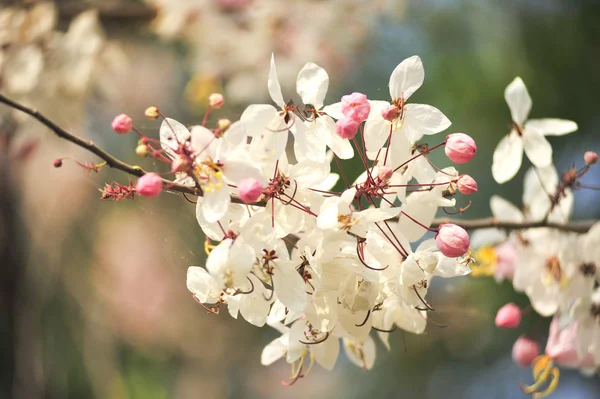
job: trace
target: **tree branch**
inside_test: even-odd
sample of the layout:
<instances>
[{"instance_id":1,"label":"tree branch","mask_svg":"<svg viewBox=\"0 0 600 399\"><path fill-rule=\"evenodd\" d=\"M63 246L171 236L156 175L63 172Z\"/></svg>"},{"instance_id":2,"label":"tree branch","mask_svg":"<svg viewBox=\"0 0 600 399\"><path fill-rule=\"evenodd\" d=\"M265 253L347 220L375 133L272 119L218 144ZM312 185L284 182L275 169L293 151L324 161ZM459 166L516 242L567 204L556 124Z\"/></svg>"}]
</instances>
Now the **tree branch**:
<instances>
[{"instance_id":1,"label":"tree branch","mask_svg":"<svg viewBox=\"0 0 600 399\"><path fill-rule=\"evenodd\" d=\"M29 115L36 119L55 133L58 137L71 142L78 146L83 148L96 155L107 163L109 167L120 170L133 176L140 177L148 173L140 167L130 165L114 157L107 152L90 141L85 140L66 131L47 118L35 109L28 108L0 94L0 102ZM169 190L197 196L201 196L201 191L195 188L178 184L163 178L163 185ZM244 204L238 197L232 197L232 202Z\"/></svg>"},{"instance_id":2,"label":"tree branch","mask_svg":"<svg viewBox=\"0 0 600 399\"><path fill-rule=\"evenodd\" d=\"M586 233L597 220L581 221L573 222L566 224L561 224L544 221L515 222L502 221L492 217L491 218L471 219L472 220L455 218L438 218L434 220L431 226L433 228L437 228L442 224L451 223L462 227L468 230L470 229L495 228L510 230L547 227L556 229L567 232Z\"/></svg>"},{"instance_id":3,"label":"tree branch","mask_svg":"<svg viewBox=\"0 0 600 399\"><path fill-rule=\"evenodd\" d=\"M147 172L138 166L132 166L114 157L107 152L90 141L85 140L66 131L51 121L36 110L24 106L0 94L0 102L29 115L36 119L51 130L59 137L87 150L104 160L108 166L137 177L143 176ZM520 223L501 221L495 218L486 218L469 220L452 218L438 218L433 221L431 227L436 228L445 223L452 223L467 229L480 229L493 227L510 230L545 227L554 228L563 231L586 233L596 221L594 220L589 221L573 222L564 225L545 221L525 222ZM163 183L168 190L202 197L202 190L178 184L163 178ZM244 204L238 197L231 196L232 203ZM250 205L265 207L266 202L262 201Z\"/></svg>"}]
</instances>

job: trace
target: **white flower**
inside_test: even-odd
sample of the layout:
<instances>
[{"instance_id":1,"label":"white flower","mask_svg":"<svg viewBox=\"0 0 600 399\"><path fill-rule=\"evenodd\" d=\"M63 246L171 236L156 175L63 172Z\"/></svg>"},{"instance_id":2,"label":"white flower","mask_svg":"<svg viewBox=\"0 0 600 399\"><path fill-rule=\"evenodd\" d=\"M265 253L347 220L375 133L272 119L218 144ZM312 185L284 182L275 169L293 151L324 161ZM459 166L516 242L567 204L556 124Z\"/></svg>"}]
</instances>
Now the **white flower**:
<instances>
[{"instance_id":1,"label":"white flower","mask_svg":"<svg viewBox=\"0 0 600 399\"><path fill-rule=\"evenodd\" d=\"M389 82L389 90L393 105L396 109L396 117L392 120L384 119L382 112L390 108L390 104L383 101L372 101L370 114L365 125L365 139L367 152L374 153L380 150L388 139L389 153L394 154L392 166L394 168L400 165L410 157L410 145L421 139L423 135L430 135L441 132L449 127L451 123L441 111L434 107L422 104L406 104L406 100L421 86L424 80L424 70L421 60L417 55L403 60L391 74ZM380 159L386 162L386 157L382 154Z\"/></svg>"},{"instance_id":2,"label":"white flower","mask_svg":"<svg viewBox=\"0 0 600 399\"><path fill-rule=\"evenodd\" d=\"M330 116L321 112L329 84L329 76L324 69L309 61L298 74L296 84L297 92L305 105L305 110L310 111L306 116L307 121L304 123L297 115L291 115L290 123L294 122L290 129L295 135L294 151L297 159L301 161L306 159L322 163L325 159L325 146L329 147L336 155L342 159L352 158L354 154L350 142L336 134L334 121ZM268 84L269 93L274 102L282 109L286 109L286 104L283 99L273 56L272 55Z\"/></svg>"},{"instance_id":3,"label":"white flower","mask_svg":"<svg viewBox=\"0 0 600 399\"><path fill-rule=\"evenodd\" d=\"M544 136L557 136L567 134L577 130L577 124L572 121L560 119L539 119L527 120L532 104L532 100L522 79L518 76L507 87L505 91L505 99L510 109L513 122L513 127L510 133L501 140L496 148L493 158L492 173L495 180L499 183L503 183L513 178L521 167L523 150L535 167L548 167L552 162L552 148Z\"/></svg>"},{"instance_id":4,"label":"white flower","mask_svg":"<svg viewBox=\"0 0 600 399\"><path fill-rule=\"evenodd\" d=\"M577 264L576 249L576 238L574 234L561 232L555 229L546 228L528 229L521 233L523 243L517 247L518 258L513 281L514 288L520 291L524 291L528 296L534 309L542 316L549 316L555 314L561 304L568 303L569 299L563 289L570 281L576 269Z\"/></svg>"}]
</instances>

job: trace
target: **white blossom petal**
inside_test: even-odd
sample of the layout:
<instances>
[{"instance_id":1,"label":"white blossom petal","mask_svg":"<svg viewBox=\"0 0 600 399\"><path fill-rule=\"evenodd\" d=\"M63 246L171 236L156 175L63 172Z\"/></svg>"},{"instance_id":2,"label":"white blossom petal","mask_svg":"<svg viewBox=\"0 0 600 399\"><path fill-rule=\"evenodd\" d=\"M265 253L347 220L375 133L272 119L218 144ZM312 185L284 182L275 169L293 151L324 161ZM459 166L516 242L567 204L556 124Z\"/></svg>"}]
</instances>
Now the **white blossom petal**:
<instances>
[{"instance_id":1,"label":"white blossom petal","mask_svg":"<svg viewBox=\"0 0 600 399\"><path fill-rule=\"evenodd\" d=\"M505 90L505 99L510 109L512 120L521 126L524 123L528 116L532 106L532 100L523 81L520 77L517 77L509 84Z\"/></svg>"},{"instance_id":2,"label":"white blossom petal","mask_svg":"<svg viewBox=\"0 0 600 399\"><path fill-rule=\"evenodd\" d=\"M451 124L450 120L438 109L432 106L423 104L407 104L405 107L406 114L403 126L403 130L406 129L406 133L409 140L413 143L421 139L423 135L430 135L438 133L448 128Z\"/></svg>"},{"instance_id":3,"label":"white blossom petal","mask_svg":"<svg viewBox=\"0 0 600 399\"><path fill-rule=\"evenodd\" d=\"M499 143L495 150L493 155L492 174L496 182L500 184L504 183L512 179L518 172L522 164L523 144L521 139L514 129L510 134L504 137Z\"/></svg>"},{"instance_id":4,"label":"white blossom petal","mask_svg":"<svg viewBox=\"0 0 600 399\"><path fill-rule=\"evenodd\" d=\"M298 74L296 85L298 94L299 94L304 104L312 104L317 110L322 108L329 84L329 77L327 73L324 69L309 61Z\"/></svg>"},{"instance_id":5,"label":"white blossom petal","mask_svg":"<svg viewBox=\"0 0 600 399\"><path fill-rule=\"evenodd\" d=\"M536 119L528 120L525 124L525 130L533 130L538 132L546 136L560 136L571 133L577 130L579 126L575 122L568 120L552 118L547 118L543 119Z\"/></svg>"},{"instance_id":6,"label":"white blossom petal","mask_svg":"<svg viewBox=\"0 0 600 399\"><path fill-rule=\"evenodd\" d=\"M204 199L202 203L202 208L204 219L210 223L214 223L223 217L227 211L231 201L229 187L224 186L219 189L216 189L209 192L205 191L204 194Z\"/></svg>"},{"instance_id":7,"label":"white blossom petal","mask_svg":"<svg viewBox=\"0 0 600 399\"><path fill-rule=\"evenodd\" d=\"M272 54L268 79L268 85L267 83L269 93L273 101L282 109L284 108L285 104L282 93L280 84L278 78L274 58L274 54Z\"/></svg>"},{"instance_id":8,"label":"white blossom petal","mask_svg":"<svg viewBox=\"0 0 600 399\"><path fill-rule=\"evenodd\" d=\"M541 134L535 131L524 130L522 138L523 140L523 146L525 153L531 162L536 166L541 168L549 166L552 162L552 147L545 137Z\"/></svg>"},{"instance_id":9,"label":"white blossom petal","mask_svg":"<svg viewBox=\"0 0 600 399\"><path fill-rule=\"evenodd\" d=\"M311 352L315 357L316 361L325 369L331 371L336 363L337 358L339 354L339 340L335 337L331 336L323 342L318 344L311 345Z\"/></svg>"},{"instance_id":10,"label":"white blossom petal","mask_svg":"<svg viewBox=\"0 0 600 399\"><path fill-rule=\"evenodd\" d=\"M389 86L391 99L397 99L404 98L404 100L408 99L414 92L420 88L424 80L424 70L421 58L417 56L413 56L404 60L395 68L390 77Z\"/></svg>"},{"instance_id":11,"label":"white blossom petal","mask_svg":"<svg viewBox=\"0 0 600 399\"><path fill-rule=\"evenodd\" d=\"M495 195L490 198L490 206L493 216L497 219L501 221L508 222L520 223L524 221L524 217L522 212L518 208L508 201L501 197Z\"/></svg>"},{"instance_id":12,"label":"white blossom petal","mask_svg":"<svg viewBox=\"0 0 600 399\"><path fill-rule=\"evenodd\" d=\"M286 355L287 349L286 341L289 339L287 335L279 337L269 343L263 350L261 354L261 364L265 366L269 366L270 365L284 356Z\"/></svg>"}]
</instances>

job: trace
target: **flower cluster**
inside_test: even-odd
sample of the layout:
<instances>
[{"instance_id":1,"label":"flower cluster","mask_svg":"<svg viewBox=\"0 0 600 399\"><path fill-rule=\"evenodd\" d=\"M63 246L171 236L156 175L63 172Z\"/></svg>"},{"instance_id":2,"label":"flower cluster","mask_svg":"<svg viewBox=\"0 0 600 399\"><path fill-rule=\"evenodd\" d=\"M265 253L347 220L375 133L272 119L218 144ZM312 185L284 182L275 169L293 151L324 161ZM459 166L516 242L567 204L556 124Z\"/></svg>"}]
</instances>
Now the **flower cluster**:
<instances>
[{"instance_id":1,"label":"flower cluster","mask_svg":"<svg viewBox=\"0 0 600 399\"><path fill-rule=\"evenodd\" d=\"M0 87L3 91L16 96L68 96L82 98L99 74L117 65L116 59L122 58L119 48L107 41L101 28L95 11L84 11L72 20L66 32L60 32L57 28L57 10L54 3L42 1L29 5L4 7L0 11Z\"/></svg>"},{"instance_id":2,"label":"flower cluster","mask_svg":"<svg viewBox=\"0 0 600 399\"><path fill-rule=\"evenodd\" d=\"M335 78L339 80L351 70L352 56L360 49L372 28L376 26L373 22L377 16L401 11L403 5L385 0L372 0L367 2L360 0L337 0L330 2L318 2L306 0L288 1L266 0L144 0L159 12L153 26L155 32L163 39L180 39L187 47L191 58L190 63L193 74L186 91L188 99L197 105L205 106L205 98L212 92L222 90L230 103L246 104L266 95L263 83L264 68L268 63L268 57L273 50L278 51L278 64L284 89L291 90L298 68L310 59L317 59L329 70L336 70ZM339 30L339 26L352 26L352 29Z\"/></svg>"},{"instance_id":3,"label":"flower cluster","mask_svg":"<svg viewBox=\"0 0 600 399\"><path fill-rule=\"evenodd\" d=\"M513 356L515 362L525 366L533 365L535 384L522 389L536 397L542 397L552 392L558 383L559 370L555 365L578 369L587 374L593 374L600 365L600 290L598 286L600 251L600 224L596 223L589 231L578 233L562 227L568 223L573 206L573 189L594 188L581 182L582 178L597 161L598 156L593 152L586 152L583 165L579 169L574 166L560 176L552 163L552 149L544 135L565 135L578 129L575 122L558 119L527 119L532 103L522 79L516 78L506 89L505 96L512 115L513 125L510 133L499 144L494 154L492 173L498 183L503 183L513 178L520 169L523 149L533 165L525 174L522 210L499 196L493 195L489 205L496 221L516 225L529 223L531 228L514 230L509 234L497 228L479 230L472 235L472 243L477 261L473 267L473 276L492 275L499 282L509 279L517 291L524 292L532 305L523 311L511 303L501 308L496 317L496 325L503 328L517 328L525 314L532 309L541 316L553 317L544 356L540 354L540 337L530 333L523 335L514 343Z\"/></svg>"},{"instance_id":4,"label":"flower cluster","mask_svg":"<svg viewBox=\"0 0 600 399\"><path fill-rule=\"evenodd\" d=\"M398 65L389 80L390 101L368 100L364 94L353 93L328 106L324 102L330 80L326 70L309 62L297 74L296 89L303 105L284 100L273 57L266 85L274 104L251 104L236 122L223 124L212 130L200 124L189 128L165 116L154 106L145 113L152 118L161 117L160 151L153 147L154 158L169 161L178 185L196 189L199 195L195 216L206 236L206 267L193 266L188 269L187 286L196 301L210 313L218 313L224 306L234 318L240 316L255 326L269 325L283 334L264 349L261 362L267 366L283 356L293 367L291 383L306 374L315 361L327 369L334 367L341 343L350 359L362 368L372 368L376 349L370 333L374 330L388 348L388 333L398 328L417 334L423 334L432 305L425 299L435 277L448 278L470 274L469 237L465 230L453 224L441 224L436 230L430 227L439 207L449 211L455 207L457 190L467 194L477 191L476 181L452 167L439 168L430 161L428 153L444 146L449 158L464 164L477 152L474 141L464 133L451 134L432 146L418 141L447 129L451 123L443 113L431 105L408 103L410 96L423 84L424 70L420 58L414 55ZM342 193L331 191L341 176L331 172L330 163L352 158L357 154L364 171L351 182L340 167L344 189ZM149 173L138 180L136 193L151 198L164 189L161 177ZM113 124L118 134L132 128L129 118L120 114ZM287 152L290 131L293 136L293 154ZM142 137L142 145L152 145L152 141L134 128Z\"/></svg>"}]
</instances>

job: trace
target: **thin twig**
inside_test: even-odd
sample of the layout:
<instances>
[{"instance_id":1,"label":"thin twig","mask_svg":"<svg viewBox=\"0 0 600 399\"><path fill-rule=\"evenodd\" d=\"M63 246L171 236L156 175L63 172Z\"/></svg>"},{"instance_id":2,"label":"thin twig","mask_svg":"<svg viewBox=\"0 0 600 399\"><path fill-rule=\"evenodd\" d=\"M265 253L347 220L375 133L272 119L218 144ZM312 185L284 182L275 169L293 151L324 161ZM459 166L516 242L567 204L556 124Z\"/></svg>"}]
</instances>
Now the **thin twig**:
<instances>
[{"instance_id":1,"label":"thin twig","mask_svg":"<svg viewBox=\"0 0 600 399\"><path fill-rule=\"evenodd\" d=\"M66 131L47 118L35 109L28 108L0 94L0 102L29 115L36 119L55 133L58 137L66 140L93 153L106 162L107 166L117 169L134 176L140 177L148 173L140 167L130 165L114 157L91 141L85 140ZM167 190L198 196L202 196L202 191L198 188L181 185L167 179L163 179L163 184ZM241 204L245 204L238 197L232 197L232 202ZM264 206L265 205L261 202L250 205Z\"/></svg>"}]
</instances>

